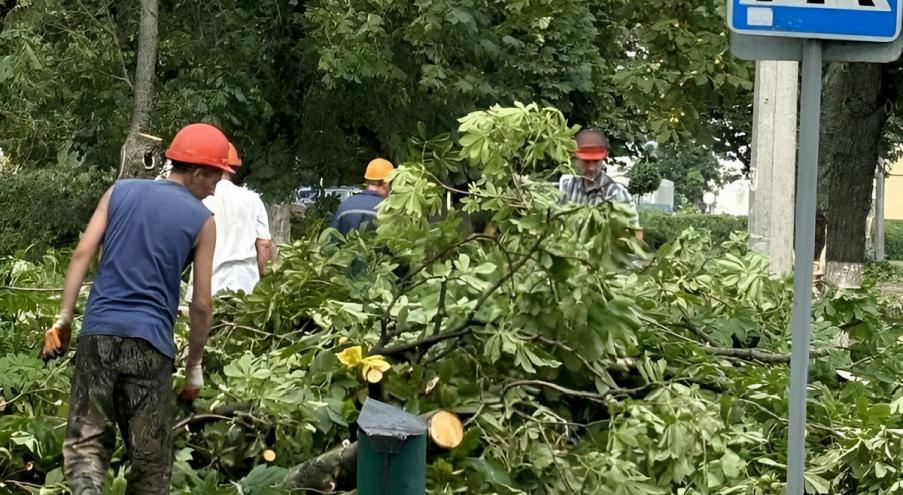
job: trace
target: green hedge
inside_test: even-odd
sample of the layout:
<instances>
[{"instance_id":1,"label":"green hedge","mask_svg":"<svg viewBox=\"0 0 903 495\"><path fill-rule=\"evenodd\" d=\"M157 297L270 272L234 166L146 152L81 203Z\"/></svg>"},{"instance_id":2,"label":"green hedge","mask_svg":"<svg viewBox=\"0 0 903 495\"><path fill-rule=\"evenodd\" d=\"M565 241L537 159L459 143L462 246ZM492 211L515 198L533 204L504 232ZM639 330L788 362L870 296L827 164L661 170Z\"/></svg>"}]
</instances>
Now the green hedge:
<instances>
[{"instance_id":1,"label":"green hedge","mask_svg":"<svg viewBox=\"0 0 903 495\"><path fill-rule=\"evenodd\" d=\"M21 172L0 178L0 256L24 252L27 258L38 259L48 248L61 248L74 247L100 198L114 179L110 173L87 168L53 168Z\"/></svg>"},{"instance_id":2,"label":"green hedge","mask_svg":"<svg viewBox=\"0 0 903 495\"><path fill-rule=\"evenodd\" d=\"M748 227L747 218L726 215L687 214L683 213L673 214L651 209L642 209L640 213L641 226L644 230L644 240L655 250L669 240L677 237L682 231L691 226L698 229L705 229L710 231L713 242L717 244L729 240L730 234L736 231L745 231Z\"/></svg>"},{"instance_id":3,"label":"green hedge","mask_svg":"<svg viewBox=\"0 0 903 495\"><path fill-rule=\"evenodd\" d=\"M885 251L886 259L899 261L903 259L903 220L885 220Z\"/></svg>"}]
</instances>

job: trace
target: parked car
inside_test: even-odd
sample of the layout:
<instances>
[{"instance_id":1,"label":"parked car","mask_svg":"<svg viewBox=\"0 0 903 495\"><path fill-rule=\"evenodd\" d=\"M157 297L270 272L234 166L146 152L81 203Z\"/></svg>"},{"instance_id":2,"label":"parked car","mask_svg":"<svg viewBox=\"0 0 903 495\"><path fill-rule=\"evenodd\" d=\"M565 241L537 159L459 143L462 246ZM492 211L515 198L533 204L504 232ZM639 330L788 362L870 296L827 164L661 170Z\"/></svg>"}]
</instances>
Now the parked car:
<instances>
[{"instance_id":1,"label":"parked car","mask_svg":"<svg viewBox=\"0 0 903 495\"><path fill-rule=\"evenodd\" d=\"M298 205L311 206L321 198L319 189L307 186L302 186L296 190L293 203ZM361 190L362 189L350 186L342 186L338 187L332 187L323 189L323 193L324 197L337 196L340 202Z\"/></svg>"}]
</instances>

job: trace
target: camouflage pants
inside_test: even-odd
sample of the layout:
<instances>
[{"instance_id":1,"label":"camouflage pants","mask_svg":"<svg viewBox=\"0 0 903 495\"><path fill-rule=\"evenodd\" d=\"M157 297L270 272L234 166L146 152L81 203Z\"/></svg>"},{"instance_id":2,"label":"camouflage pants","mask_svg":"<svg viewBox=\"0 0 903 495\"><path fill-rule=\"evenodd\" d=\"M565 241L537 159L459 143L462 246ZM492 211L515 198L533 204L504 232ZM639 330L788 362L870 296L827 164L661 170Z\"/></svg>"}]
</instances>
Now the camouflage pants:
<instances>
[{"instance_id":1,"label":"camouflage pants","mask_svg":"<svg viewBox=\"0 0 903 495\"><path fill-rule=\"evenodd\" d=\"M65 474L74 495L101 495L116 442L115 428L117 424L124 440L130 465L127 494L154 495L169 495L172 464L172 426L174 411L174 396L171 389L173 361L143 340L112 336L81 336L78 340L75 372L71 386L68 426L63 448Z\"/></svg>"}]
</instances>

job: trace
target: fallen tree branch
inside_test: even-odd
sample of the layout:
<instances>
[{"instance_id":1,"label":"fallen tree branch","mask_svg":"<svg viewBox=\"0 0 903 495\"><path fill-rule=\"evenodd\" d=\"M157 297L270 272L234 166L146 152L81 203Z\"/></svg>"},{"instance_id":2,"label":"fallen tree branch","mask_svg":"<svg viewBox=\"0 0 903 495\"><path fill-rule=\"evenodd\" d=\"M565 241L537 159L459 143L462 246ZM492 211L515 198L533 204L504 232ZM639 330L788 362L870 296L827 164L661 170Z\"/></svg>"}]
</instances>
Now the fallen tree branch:
<instances>
[{"instance_id":1,"label":"fallen tree branch","mask_svg":"<svg viewBox=\"0 0 903 495\"><path fill-rule=\"evenodd\" d=\"M737 358L752 361L757 361L765 363L789 363L791 359L791 354L782 354L750 348L726 348L700 343L691 339L675 333L660 323L650 318L640 316L641 320L654 326L666 333L672 336L693 344L705 351L713 355ZM811 358L823 357L829 354L830 349L824 349L810 348L809 354Z\"/></svg>"},{"instance_id":2,"label":"fallen tree branch","mask_svg":"<svg viewBox=\"0 0 903 495\"><path fill-rule=\"evenodd\" d=\"M217 421L222 420L230 420L235 419L236 415L228 416L217 414L194 414L182 419L175 424L172 429L175 431L180 429L186 426L201 422Z\"/></svg>"},{"instance_id":3,"label":"fallen tree branch","mask_svg":"<svg viewBox=\"0 0 903 495\"><path fill-rule=\"evenodd\" d=\"M693 322L686 310L678 305L678 307L683 317L682 321L675 325L691 331L704 342L713 346L717 344L709 335Z\"/></svg>"},{"instance_id":4,"label":"fallen tree branch","mask_svg":"<svg viewBox=\"0 0 903 495\"><path fill-rule=\"evenodd\" d=\"M562 394L575 397L582 398L602 404L606 404L611 395L604 395L596 393L576 390L567 388L557 384L540 380L519 380L511 382L506 385L503 393L515 387L526 386L542 387L552 389Z\"/></svg>"},{"instance_id":5,"label":"fallen tree branch","mask_svg":"<svg viewBox=\"0 0 903 495\"><path fill-rule=\"evenodd\" d=\"M791 354L781 354L754 349L738 348L726 348L707 346L701 346L702 349L711 354L721 356L733 357L767 363L789 363L791 360ZM810 348L809 353L811 358L816 358L828 355L828 350L822 349Z\"/></svg>"},{"instance_id":6,"label":"fallen tree branch","mask_svg":"<svg viewBox=\"0 0 903 495\"><path fill-rule=\"evenodd\" d=\"M0 286L0 290L4 290L22 292L61 292L64 290L61 288L45 288L27 287L5 286Z\"/></svg>"},{"instance_id":7,"label":"fallen tree branch","mask_svg":"<svg viewBox=\"0 0 903 495\"><path fill-rule=\"evenodd\" d=\"M376 346L370 350L369 354L373 355L377 354L385 356L391 356L400 354L423 347L429 347L443 341L463 336L472 332L468 324L464 328L435 335L413 342L385 348Z\"/></svg>"},{"instance_id":8,"label":"fallen tree branch","mask_svg":"<svg viewBox=\"0 0 903 495\"><path fill-rule=\"evenodd\" d=\"M6 290L16 292L62 292L65 290L62 288L52 288L30 287L8 286L0 286L0 290ZM93 282L85 282L79 288L91 287L93 284Z\"/></svg>"},{"instance_id":9,"label":"fallen tree branch","mask_svg":"<svg viewBox=\"0 0 903 495\"><path fill-rule=\"evenodd\" d=\"M512 412L516 415L524 419L541 425L556 426L567 426L575 428L581 428L586 429L601 424L606 424L611 422L611 418L600 420L598 420L586 423L580 423L563 420L557 421L545 420L541 420L533 417L514 408Z\"/></svg>"},{"instance_id":10,"label":"fallen tree branch","mask_svg":"<svg viewBox=\"0 0 903 495\"><path fill-rule=\"evenodd\" d=\"M238 403L228 403L220 405L209 412L200 413L196 413L176 421L173 427L174 432L186 426L201 423L216 421L231 420L243 417L248 417L252 408L250 403Z\"/></svg>"}]
</instances>

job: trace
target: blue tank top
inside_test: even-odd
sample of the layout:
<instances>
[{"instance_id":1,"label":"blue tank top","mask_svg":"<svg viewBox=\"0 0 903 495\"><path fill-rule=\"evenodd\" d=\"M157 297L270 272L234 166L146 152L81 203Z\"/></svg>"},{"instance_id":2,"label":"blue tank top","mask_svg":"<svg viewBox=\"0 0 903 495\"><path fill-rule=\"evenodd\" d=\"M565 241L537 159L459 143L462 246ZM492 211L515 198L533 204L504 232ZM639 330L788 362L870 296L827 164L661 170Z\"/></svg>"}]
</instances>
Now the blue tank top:
<instances>
[{"instance_id":1,"label":"blue tank top","mask_svg":"<svg viewBox=\"0 0 903 495\"><path fill-rule=\"evenodd\" d=\"M144 339L165 355L175 358L173 331L180 293L180 278L183 271L193 259L194 246L201 228L212 214L186 187L173 181L121 180L114 183L109 204L107 226L103 241L101 259L89 297L81 335L111 335Z\"/></svg>"}]
</instances>

